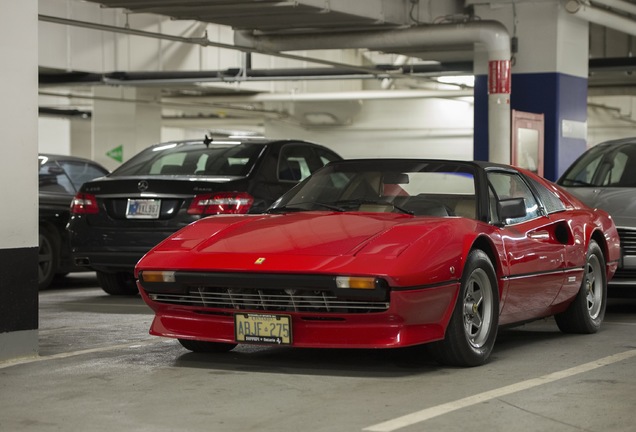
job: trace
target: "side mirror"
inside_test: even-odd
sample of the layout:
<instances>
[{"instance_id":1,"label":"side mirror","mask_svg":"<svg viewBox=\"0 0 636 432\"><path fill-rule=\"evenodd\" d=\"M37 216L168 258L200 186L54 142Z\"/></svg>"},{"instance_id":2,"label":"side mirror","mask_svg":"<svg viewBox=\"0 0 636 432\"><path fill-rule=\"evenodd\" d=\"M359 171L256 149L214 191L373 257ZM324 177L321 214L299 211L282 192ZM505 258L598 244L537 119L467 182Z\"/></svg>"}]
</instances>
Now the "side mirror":
<instances>
[{"instance_id":1,"label":"side mirror","mask_svg":"<svg viewBox=\"0 0 636 432\"><path fill-rule=\"evenodd\" d=\"M525 198L513 198L501 200L497 202L499 217L501 221L505 221L507 219L525 217L527 213L525 202Z\"/></svg>"}]
</instances>

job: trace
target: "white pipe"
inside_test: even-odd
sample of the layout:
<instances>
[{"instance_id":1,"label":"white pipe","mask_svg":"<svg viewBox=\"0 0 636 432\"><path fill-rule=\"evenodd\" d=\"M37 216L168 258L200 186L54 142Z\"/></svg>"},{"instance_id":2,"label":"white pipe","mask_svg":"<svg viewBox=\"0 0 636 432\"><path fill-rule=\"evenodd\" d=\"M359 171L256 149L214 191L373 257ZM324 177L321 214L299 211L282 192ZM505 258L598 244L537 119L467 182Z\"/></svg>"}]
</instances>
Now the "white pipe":
<instances>
[{"instance_id":1,"label":"white pipe","mask_svg":"<svg viewBox=\"0 0 636 432\"><path fill-rule=\"evenodd\" d=\"M91 29L158 39L172 41L172 42L193 44L205 47L215 47L244 52L253 52L256 51L252 48L215 42L205 37L197 38L184 37L133 29L128 27L121 27L84 21L75 20L39 14L38 18L40 21ZM350 69L372 74L378 74L377 70L360 66L329 61L324 59L312 58L297 55L278 53L271 53L271 55L306 62Z\"/></svg>"},{"instance_id":2,"label":"white pipe","mask_svg":"<svg viewBox=\"0 0 636 432\"><path fill-rule=\"evenodd\" d=\"M636 21L616 14L581 3L575 0L569 0L566 5L566 10L577 17L593 23L598 24L636 37Z\"/></svg>"},{"instance_id":3,"label":"white pipe","mask_svg":"<svg viewBox=\"0 0 636 432\"><path fill-rule=\"evenodd\" d=\"M510 39L507 29L501 23L494 21L479 21L459 24L445 24L413 27L394 30L378 31L338 32L322 34L296 34L288 36L274 35L255 36L249 31L235 31L235 45L252 47L260 52L273 52L324 49L357 48L364 48L379 50L420 47L436 47L442 45L454 45L480 43L486 45L490 60L510 60Z\"/></svg>"},{"instance_id":4,"label":"white pipe","mask_svg":"<svg viewBox=\"0 0 636 432\"><path fill-rule=\"evenodd\" d=\"M380 90L376 91L360 91L338 92L302 93L263 93L246 96L238 96L208 97L204 98L206 102L245 103L256 102L295 102L318 101L338 101L361 100L398 99L441 98L447 99L473 96L473 90L402 90L398 91L386 90Z\"/></svg>"},{"instance_id":5,"label":"white pipe","mask_svg":"<svg viewBox=\"0 0 636 432\"><path fill-rule=\"evenodd\" d=\"M628 13L632 15L636 15L636 4L631 3L621 0L592 0L593 3L597 3L608 7L622 11Z\"/></svg>"},{"instance_id":6,"label":"white pipe","mask_svg":"<svg viewBox=\"0 0 636 432\"><path fill-rule=\"evenodd\" d=\"M479 21L459 24L448 24L412 27L403 29L383 31L341 32L318 35L310 34L288 36L270 35L262 35L256 36L250 32L235 32L235 44L251 47L260 52L267 53L287 51L322 49L363 48L386 51L403 49L460 45L480 43L484 45L488 54L489 66L488 124L489 138L489 161L509 164L511 160L510 149L511 124L510 111L510 36L504 25L495 21Z\"/></svg>"}]
</instances>

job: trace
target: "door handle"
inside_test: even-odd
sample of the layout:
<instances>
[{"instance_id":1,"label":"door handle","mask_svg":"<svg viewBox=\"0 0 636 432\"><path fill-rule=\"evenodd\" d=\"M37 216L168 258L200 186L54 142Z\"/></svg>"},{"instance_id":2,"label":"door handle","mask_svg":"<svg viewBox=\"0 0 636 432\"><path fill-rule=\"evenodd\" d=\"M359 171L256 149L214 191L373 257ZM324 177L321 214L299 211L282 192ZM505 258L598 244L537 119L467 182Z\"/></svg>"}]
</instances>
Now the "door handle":
<instances>
[{"instance_id":1,"label":"door handle","mask_svg":"<svg viewBox=\"0 0 636 432\"><path fill-rule=\"evenodd\" d=\"M550 234L546 231L540 231L538 232L532 232L528 234L528 237L534 240L546 240L550 239Z\"/></svg>"}]
</instances>

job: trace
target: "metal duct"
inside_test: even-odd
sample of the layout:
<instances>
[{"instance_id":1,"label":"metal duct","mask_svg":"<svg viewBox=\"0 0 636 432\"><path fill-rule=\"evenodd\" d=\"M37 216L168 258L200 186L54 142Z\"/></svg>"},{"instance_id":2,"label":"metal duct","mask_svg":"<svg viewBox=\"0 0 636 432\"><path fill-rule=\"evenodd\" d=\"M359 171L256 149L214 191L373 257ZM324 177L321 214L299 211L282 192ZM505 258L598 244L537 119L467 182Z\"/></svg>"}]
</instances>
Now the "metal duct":
<instances>
[{"instance_id":1,"label":"metal duct","mask_svg":"<svg viewBox=\"0 0 636 432\"><path fill-rule=\"evenodd\" d=\"M295 34L291 36L269 35L257 35L247 31L235 31L235 44L254 48L258 52L269 53L300 50L362 48L386 51L398 50L406 48L424 48L444 46L453 46L479 43L483 44L488 55L489 68L488 72L489 90L488 100L489 120L489 161L503 163L510 163L510 136L511 130L510 107L510 36L504 25L495 21L480 21L457 24L446 24L414 27L396 30L376 31L343 32L323 34Z\"/></svg>"},{"instance_id":2,"label":"metal duct","mask_svg":"<svg viewBox=\"0 0 636 432\"><path fill-rule=\"evenodd\" d=\"M636 20L631 19L605 10L593 7L587 4L582 3L576 0L570 0L565 4L565 9L570 13L584 20L610 28L636 37ZM611 2L607 2L607 6L616 7L610 5Z\"/></svg>"},{"instance_id":3,"label":"metal duct","mask_svg":"<svg viewBox=\"0 0 636 432\"><path fill-rule=\"evenodd\" d=\"M592 0L593 3L597 3L613 9L619 10L628 13L632 15L636 15L636 4L631 3L621 0Z\"/></svg>"}]
</instances>

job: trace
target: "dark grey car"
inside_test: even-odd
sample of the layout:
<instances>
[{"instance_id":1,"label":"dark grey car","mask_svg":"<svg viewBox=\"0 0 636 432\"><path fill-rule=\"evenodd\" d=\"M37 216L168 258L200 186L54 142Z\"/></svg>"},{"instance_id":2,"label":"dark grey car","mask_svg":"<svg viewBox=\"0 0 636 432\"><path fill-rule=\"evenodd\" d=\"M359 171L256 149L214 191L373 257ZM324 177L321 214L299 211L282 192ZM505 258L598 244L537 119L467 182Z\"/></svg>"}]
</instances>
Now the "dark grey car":
<instances>
[{"instance_id":1,"label":"dark grey car","mask_svg":"<svg viewBox=\"0 0 636 432\"><path fill-rule=\"evenodd\" d=\"M603 142L589 149L574 162L557 182L560 186L564 187L588 205L606 210L613 218L618 230L621 243L622 257L618 270L610 284L618 292L620 287L630 289L636 294L636 137Z\"/></svg>"},{"instance_id":2,"label":"dark grey car","mask_svg":"<svg viewBox=\"0 0 636 432\"><path fill-rule=\"evenodd\" d=\"M71 218L68 226L75 263L96 271L97 279L104 291L110 294L134 294L138 293L133 274L134 266L140 258L154 246L179 229L205 216L242 213L258 213L264 211L278 198L306 177L329 162L342 159L335 152L316 144L297 140L226 139L217 141L197 140L179 141L157 144L142 151L105 177L85 184L76 196L71 207Z\"/></svg>"},{"instance_id":3,"label":"dark grey car","mask_svg":"<svg viewBox=\"0 0 636 432\"><path fill-rule=\"evenodd\" d=\"M108 170L97 163L87 159L63 155L45 154L39 154L38 159L39 189L39 234L38 283L40 289L48 288L54 277L61 276L73 271L83 271L87 269L76 267L72 262L68 235L66 228L70 215L70 206L74 196L84 182L109 174Z\"/></svg>"}]
</instances>

